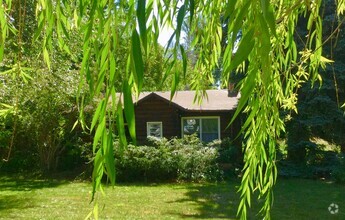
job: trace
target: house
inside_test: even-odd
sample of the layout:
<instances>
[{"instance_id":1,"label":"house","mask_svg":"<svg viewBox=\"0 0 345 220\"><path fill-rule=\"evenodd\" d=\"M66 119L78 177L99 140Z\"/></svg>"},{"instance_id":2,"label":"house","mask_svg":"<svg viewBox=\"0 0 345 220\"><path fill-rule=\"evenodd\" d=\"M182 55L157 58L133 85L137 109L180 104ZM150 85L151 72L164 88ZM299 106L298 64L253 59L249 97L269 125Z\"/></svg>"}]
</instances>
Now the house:
<instances>
[{"instance_id":1,"label":"house","mask_svg":"<svg viewBox=\"0 0 345 220\"><path fill-rule=\"evenodd\" d=\"M233 116L240 96L226 90L206 90L207 95L200 104L194 102L195 95L195 91L177 91L175 95L170 101L170 92L144 92L140 94L135 106L136 128L137 139L139 143L144 143L149 135L158 138L164 137L168 138L175 137L181 137L196 133L203 142L209 142L218 139L222 139L228 137L233 138L238 134L240 126L239 120L228 126Z\"/></svg>"}]
</instances>

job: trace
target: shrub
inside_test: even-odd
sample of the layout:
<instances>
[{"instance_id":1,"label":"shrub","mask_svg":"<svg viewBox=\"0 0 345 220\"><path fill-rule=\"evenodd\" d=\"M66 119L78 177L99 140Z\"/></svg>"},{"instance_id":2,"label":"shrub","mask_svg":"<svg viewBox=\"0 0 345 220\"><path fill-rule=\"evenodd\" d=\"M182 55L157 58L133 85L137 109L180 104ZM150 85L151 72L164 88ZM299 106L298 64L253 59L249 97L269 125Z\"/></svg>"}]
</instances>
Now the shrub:
<instances>
[{"instance_id":1,"label":"shrub","mask_svg":"<svg viewBox=\"0 0 345 220\"><path fill-rule=\"evenodd\" d=\"M138 146L128 145L126 149L121 153L119 149L116 152L116 160L115 160L117 175L117 179L120 181L157 181L166 180L170 178L174 178L176 171L176 166L172 162L172 156L171 152L164 150L163 147L142 146Z\"/></svg>"},{"instance_id":2,"label":"shrub","mask_svg":"<svg viewBox=\"0 0 345 220\"><path fill-rule=\"evenodd\" d=\"M324 146L316 144L312 142L308 141L302 141L295 145L297 149L303 149L304 151L303 159L301 158L299 162L297 162L288 158L285 160L279 161L278 166L279 174L280 176L289 177L309 178L318 179L332 179L337 182L344 183L345 181L345 167L344 154L339 153L334 151L330 151L324 150ZM290 150L292 149L290 146Z\"/></svg>"},{"instance_id":3,"label":"shrub","mask_svg":"<svg viewBox=\"0 0 345 220\"><path fill-rule=\"evenodd\" d=\"M217 159L219 155L217 148L206 146L204 146L196 136L187 136L181 139L172 139L172 145L171 147L175 148L174 154L173 154L176 159L178 167L178 172L177 174L178 180L197 181L215 181L221 177L221 173L218 166Z\"/></svg>"},{"instance_id":4,"label":"shrub","mask_svg":"<svg viewBox=\"0 0 345 220\"><path fill-rule=\"evenodd\" d=\"M332 178L338 183L345 183L345 154L343 153L338 155L337 154L337 158L339 163L335 167L331 174Z\"/></svg>"},{"instance_id":5,"label":"shrub","mask_svg":"<svg viewBox=\"0 0 345 220\"><path fill-rule=\"evenodd\" d=\"M170 140L164 139L159 140L151 139L152 146L137 146L129 145L125 150L121 151L116 142L115 144L116 148L115 152L117 177L118 181L165 181L169 180L190 181L213 181L221 178L221 173L217 164L218 152L216 148L205 146L194 136L187 136L181 139L174 138Z\"/></svg>"},{"instance_id":6,"label":"shrub","mask_svg":"<svg viewBox=\"0 0 345 220\"><path fill-rule=\"evenodd\" d=\"M241 147L234 145L232 141L228 138L226 138L221 141L220 140L216 140L208 144L208 146L213 147L217 149L219 156L218 154L217 162L219 165L224 174L224 178L231 177L237 177L241 171L243 166L243 155Z\"/></svg>"}]
</instances>

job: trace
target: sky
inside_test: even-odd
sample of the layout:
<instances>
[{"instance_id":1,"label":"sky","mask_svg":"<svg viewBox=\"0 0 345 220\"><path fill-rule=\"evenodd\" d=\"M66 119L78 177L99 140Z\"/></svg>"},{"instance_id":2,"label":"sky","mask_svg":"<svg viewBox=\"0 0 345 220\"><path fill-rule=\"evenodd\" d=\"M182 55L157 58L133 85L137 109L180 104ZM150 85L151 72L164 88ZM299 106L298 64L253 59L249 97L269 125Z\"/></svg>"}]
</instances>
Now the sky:
<instances>
[{"instance_id":1,"label":"sky","mask_svg":"<svg viewBox=\"0 0 345 220\"><path fill-rule=\"evenodd\" d=\"M168 42L170 38L173 33L173 29L165 27L164 29L160 30L159 38L158 39L158 43L164 47L167 46L167 42Z\"/></svg>"}]
</instances>

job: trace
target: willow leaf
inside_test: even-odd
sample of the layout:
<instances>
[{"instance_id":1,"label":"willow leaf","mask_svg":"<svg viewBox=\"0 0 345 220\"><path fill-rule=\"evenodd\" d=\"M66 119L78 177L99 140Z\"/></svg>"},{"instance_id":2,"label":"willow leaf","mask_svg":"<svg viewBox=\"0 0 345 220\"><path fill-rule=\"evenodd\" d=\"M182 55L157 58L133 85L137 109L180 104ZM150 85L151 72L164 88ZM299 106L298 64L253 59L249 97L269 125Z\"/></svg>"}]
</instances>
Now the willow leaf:
<instances>
[{"instance_id":1,"label":"willow leaf","mask_svg":"<svg viewBox=\"0 0 345 220\"><path fill-rule=\"evenodd\" d=\"M232 119L230 123L234 123L233 122L242 111L242 110L245 106L255 87L256 71L258 70L251 70L246 78L247 79L243 84L243 86L241 90L241 97L238 103L236 110Z\"/></svg>"},{"instance_id":2,"label":"willow leaf","mask_svg":"<svg viewBox=\"0 0 345 220\"><path fill-rule=\"evenodd\" d=\"M98 206L99 208L98 203L95 203L93 210L93 215L95 219L96 220L100 219L99 218L99 210Z\"/></svg>"},{"instance_id":3,"label":"willow leaf","mask_svg":"<svg viewBox=\"0 0 345 220\"><path fill-rule=\"evenodd\" d=\"M91 132L92 132L94 127L96 124L98 120L101 116L101 112L104 112L105 108L104 110L105 106L105 100L103 99L98 105L92 119L91 127L90 128Z\"/></svg>"},{"instance_id":4,"label":"willow leaf","mask_svg":"<svg viewBox=\"0 0 345 220\"><path fill-rule=\"evenodd\" d=\"M177 15L177 19L176 34L176 42L178 43L180 40L180 35L182 28L182 26L186 12L186 6L184 5L182 5L179 10Z\"/></svg>"},{"instance_id":5,"label":"willow leaf","mask_svg":"<svg viewBox=\"0 0 345 220\"><path fill-rule=\"evenodd\" d=\"M49 53L46 47L43 49L43 54L44 60L47 65L48 69L51 69L51 64L50 60Z\"/></svg>"},{"instance_id":6,"label":"willow leaf","mask_svg":"<svg viewBox=\"0 0 345 220\"><path fill-rule=\"evenodd\" d=\"M187 66L187 56L184 49L182 45L180 45L180 49L182 57L183 65L183 77L186 78Z\"/></svg>"},{"instance_id":7,"label":"willow leaf","mask_svg":"<svg viewBox=\"0 0 345 220\"><path fill-rule=\"evenodd\" d=\"M245 17L247 12L248 12L251 2L252 1L248 1L242 6L238 6L237 4L235 10L238 9L238 15L237 15L235 20L231 23L230 30L232 33L231 40L232 38L232 44L236 41L238 36L237 36L243 25L243 21ZM238 4L238 1L237 2ZM239 7L241 8L238 8Z\"/></svg>"},{"instance_id":8,"label":"willow leaf","mask_svg":"<svg viewBox=\"0 0 345 220\"><path fill-rule=\"evenodd\" d=\"M167 44L165 51L165 54L167 54L169 50L169 49L171 46L173 41L176 34L176 31L174 31L174 32L170 37Z\"/></svg>"},{"instance_id":9,"label":"willow leaf","mask_svg":"<svg viewBox=\"0 0 345 220\"><path fill-rule=\"evenodd\" d=\"M189 0L189 14L190 24L194 23L193 22L195 7L195 1L193 0Z\"/></svg>"},{"instance_id":10,"label":"willow leaf","mask_svg":"<svg viewBox=\"0 0 345 220\"><path fill-rule=\"evenodd\" d=\"M127 81L126 81L123 86L124 105L125 116L128 126L129 133L134 144L135 146L136 142L136 136L135 121L135 117L134 106L132 97L131 88Z\"/></svg>"},{"instance_id":11,"label":"willow leaf","mask_svg":"<svg viewBox=\"0 0 345 220\"><path fill-rule=\"evenodd\" d=\"M121 147L126 146L127 146L127 142L125 132L125 127L123 114L123 107L120 99L117 105L116 121L117 129L121 146Z\"/></svg>"},{"instance_id":12,"label":"willow leaf","mask_svg":"<svg viewBox=\"0 0 345 220\"><path fill-rule=\"evenodd\" d=\"M228 69L226 69L226 72L230 72L247 59L254 46L254 42L255 43L253 35L254 35L254 29L252 28L245 34L239 45L238 49L235 54L233 59L231 61L230 65Z\"/></svg>"},{"instance_id":13,"label":"willow leaf","mask_svg":"<svg viewBox=\"0 0 345 220\"><path fill-rule=\"evenodd\" d=\"M173 79L172 83L170 96L170 100L172 100L175 94L178 84L179 84L179 80L180 76L178 71L176 69L174 72Z\"/></svg>"},{"instance_id":14,"label":"willow leaf","mask_svg":"<svg viewBox=\"0 0 345 220\"><path fill-rule=\"evenodd\" d=\"M140 92L142 87L144 74L144 67L141 49L141 46L139 36L136 30L134 30L132 36L132 49L131 53L133 69L135 81L138 88L139 93Z\"/></svg>"},{"instance_id":15,"label":"willow leaf","mask_svg":"<svg viewBox=\"0 0 345 220\"><path fill-rule=\"evenodd\" d=\"M104 158L102 154L102 150L100 149L99 149L96 154L94 158L94 166L92 174L93 184L93 188L91 200L92 202L94 199L94 197L96 192L99 188L101 183L101 181L103 174L103 162Z\"/></svg>"},{"instance_id":16,"label":"willow leaf","mask_svg":"<svg viewBox=\"0 0 345 220\"><path fill-rule=\"evenodd\" d=\"M110 181L113 186L115 185L115 171L114 167L115 167L114 159L113 140L112 135L113 137L112 130L113 129L109 129L109 131L104 135L108 136L106 138L106 142L104 143L105 157L105 161L106 173Z\"/></svg>"},{"instance_id":17,"label":"willow leaf","mask_svg":"<svg viewBox=\"0 0 345 220\"><path fill-rule=\"evenodd\" d=\"M223 17L228 18L232 15L233 15L233 13L236 3L236 1L229 1L226 8L225 12L225 16Z\"/></svg>"},{"instance_id":18,"label":"willow leaf","mask_svg":"<svg viewBox=\"0 0 345 220\"><path fill-rule=\"evenodd\" d=\"M273 6L271 5L270 0L261 0L261 6L263 13L263 15L270 29L275 37L277 37L276 30L276 22L274 14Z\"/></svg>"},{"instance_id":19,"label":"willow leaf","mask_svg":"<svg viewBox=\"0 0 345 220\"><path fill-rule=\"evenodd\" d=\"M145 50L146 53L147 51L147 39L146 17L145 18L146 12L146 0L139 0L137 4L137 16L139 28L140 35L142 42L142 44Z\"/></svg>"},{"instance_id":20,"label":"willow leaf","mask_svg":"<svg viewBox=\"0 0 345 220\"><path fill-rule=\"evenodd\" d=\"M105 118L102 118L101 121L97 127L94 137L93 144L93 153L95 153L97 148L98 144L102 137L104 132L105 132L106 128L106 122Z\"/></svg>"}]
</instances>

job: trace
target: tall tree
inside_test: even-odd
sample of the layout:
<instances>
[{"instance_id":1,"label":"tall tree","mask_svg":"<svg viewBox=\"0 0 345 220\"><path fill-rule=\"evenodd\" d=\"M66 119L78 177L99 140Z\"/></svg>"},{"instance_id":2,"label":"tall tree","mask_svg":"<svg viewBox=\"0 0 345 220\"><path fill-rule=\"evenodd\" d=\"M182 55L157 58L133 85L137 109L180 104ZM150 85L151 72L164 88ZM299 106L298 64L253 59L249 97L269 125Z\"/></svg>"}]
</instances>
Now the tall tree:
<instances>
[{"instance_id":1,"label":"tall tree","mask_svg":"<svg viewBox=\"0 0 345 220\"><path fill-rule=\"evenodd\" d=\"M10 20L10 30L8 38L5 43L4 52L6 55L0 64L2 85L0 84L0 99L8 108L3 111L6 115L6 125L2 131L5 134L12 134L7 139L6 145L7 149L3 149L2 160L7 161L14 152L29 152L29 155L38 155L39 159L36 162L41 165L42 170L53 170L57 164L57 159L64 149L61 143L65 135L70 136L69 133L73 125L73 118L67 119L66 115L71 115L78 89L79 75L77 70L78 57L81 53L80 36L76 30L69 32L69 46L75 53L73 58L66 53L60 51L57 41L52 42L50 53L52 58L49 69L40 57L42 44L38 40L43 39L36 30L36 24L35 7L37 2L33 0L25 1L13 1L12 6L15 10L8 11L6 14ZM36 37L38 41L33 41ZM80 87L80 91L85 90Z\"/></svg>"},{"instance_id":2,"label":"tall tree","mask_svg":"<svg viewBox=\"0 0 345 220\"><path fill-rule=\"evenodd\" d=\"M73 27L83 31L83 55L80 73L90 87L91 97L100 97L90 128L95 131L93 150L95 155L93 177L93 192L101 188L101 177L106 173L111 181L115 182L112 134L116 128L120 135L121 143L125 146L124 130L123 107L131 136L135 143L135 126L132 94L138 95L143 87L144 65L143 56L151 53L150 43L157 44L160 28L167 22L175 27L174 36L170 42L173 47L170 65L167 69L173 76L171 95L176 91L181 73L186 71L187 63L186 53L181 45L181 32L184 19L188 15L191 28L196 34L199 44L199 52L195 67L197 74L193 81L193 88L199 89L197 93L199 98L206 94L203 90L205 82L213 82L212 71L216 68L222 50L221 41L223 34L228 36L228 42L224 52L222 74L223 82L227 82L232 71L245 67L246 71L240 85L241 96L235 116L244 110L248 116L242 128L246 142L244 143L245 163L240 191L241 199L238 212L242 219L246 218L247 208L251 203L251 193L256 190L265 201L261 212L265 219L269 219L273 195L272 190L276 180L277 173L275 163L276 151L275 141L285 127L279 113L281 108L295 110L297 98L296 91L303 80L317 81L319 67L330 61L322 56L322 19L319 14L321 0L310 1L290 0L242 0L234 1L214 0L202 1L186 0L182 2L178 0L169 1L153 0L128 1L64 0L53 1L49 0L37 1L36 14L38 23L37 32L43 35L42 52L43 58L49 69L52 58L48 52L52 50L53 39L56 35L59 47L68 53L73 54L68 45L69 32ZM20 39L21 30L13 30L10 14L24 6L25 2L19 1L19 7L14 8L11 0L7 0L0 5L0 58L2 58L4 48L10 30ZM123 35L130 36L131 44L126 54L126 72L120 72L117 68L118 63L114 53L121 44L120 40ZM294 33L297 21L302 16L306 16L308 35L305 46L299 51L294 40ZM123 99L117 99L115 83L117 79L121 79ZM345 8L345 1L337 0L337 15L342 14ZM173 67L181 56L183 63L183 72ZM224 17L228 23L228 30L224 34L220 21ZM239 31L243 34L237 46L236 42ZM119 24L125 27L120 31L116 28ZM107 105L111 97L112 106Z\"/></svg>"},{"instance_id":3,"label":"tall tree","mask_svg":"<svg viewBox=\"0 0 345 220\"><path fill-rule=\"evenodd\" d=\"M343 152L345 152L345 138L343 134L345 127L345 118L343 110L339 107L345 102L345 95L343 86L345 82L344 64L344 43L345 38L344 29L344 21L342 17L338 17L335 10L336 6L335 2L330 0L325 0L320 10L323 17L323 26L322 37L324 40L323 48L325 57L334 61L320 72L320 76L322 77L322 81L318 82L312 87L311 83L307 82L300 87L298 94L299 98L297 107L298 109L298 114L292 114L291 120L287 123L287 127L289 151L288 157L292 160L300 162L304 161L306 154L306 146L299 143L303 141L305 143L313 137L318 137L341 146ZM298 24L295 36L297 40L297 48L303 48L306 42L305 41L308 31L305 27L307 20L301 19Z\"/></svg>"}]
</instances>

